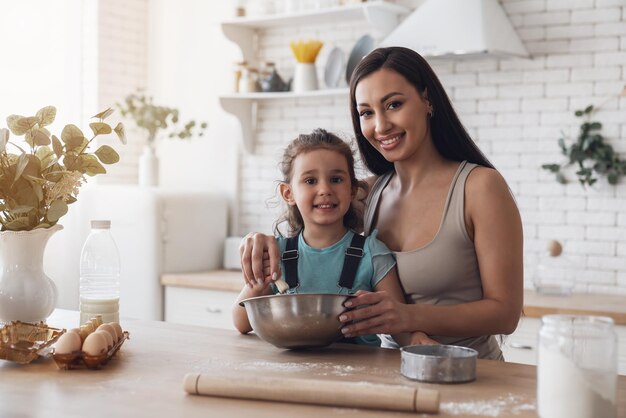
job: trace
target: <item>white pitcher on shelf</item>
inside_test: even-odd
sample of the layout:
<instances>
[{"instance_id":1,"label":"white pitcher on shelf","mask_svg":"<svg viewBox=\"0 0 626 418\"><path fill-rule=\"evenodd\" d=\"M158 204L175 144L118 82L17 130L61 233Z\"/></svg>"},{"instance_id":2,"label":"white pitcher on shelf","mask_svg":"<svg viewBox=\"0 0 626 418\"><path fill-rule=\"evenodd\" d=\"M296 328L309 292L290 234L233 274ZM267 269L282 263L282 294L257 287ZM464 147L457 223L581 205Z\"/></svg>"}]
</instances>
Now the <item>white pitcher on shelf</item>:
<instances>
[{"instance_id":1,"label":"white pitcher on shelf","mask_svg":"<svg viewBox=\"0 0 626 418\"><path fill-rule=\"evenodd\" d=\"M301 92L308 91L317 90L318 88L317 74L315 64L311 63L304 63L298 62L296 64L292 88L294 92Z\"/></svg>"},{"instance_id":2,"label":"white pitcher on shelf","mask_svg":"<svg viewBox=\"0 0 626 418\"><path fill-rule=\"evenodd\" d=\"M295 92L300 92L318 90L317 70L316 72L315 61L318 54L323 45L321 41L314 40L291 42L290 47L297 61L294 74L292 89Z\"/></svg>"}]
</instances>

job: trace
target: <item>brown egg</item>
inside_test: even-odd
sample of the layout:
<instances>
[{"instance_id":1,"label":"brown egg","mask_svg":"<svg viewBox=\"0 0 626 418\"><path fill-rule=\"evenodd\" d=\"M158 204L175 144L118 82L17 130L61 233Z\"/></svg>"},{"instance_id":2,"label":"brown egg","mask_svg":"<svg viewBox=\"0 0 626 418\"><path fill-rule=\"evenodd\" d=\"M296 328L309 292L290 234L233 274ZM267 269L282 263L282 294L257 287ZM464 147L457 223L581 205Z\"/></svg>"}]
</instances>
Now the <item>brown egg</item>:
<instances>
[{"instance_id":1,"label":"brown egg","mask_svg":"<svg viewBox=\"0 0 626 418\"><path fill-rule=\"evenodd\" d=\"M94 334L97 333L98 333L102 334L105 338L107 342L107 350L111 348L112 348L113 344L114 344L113 339L110 333L106 331L102 330L98 331L95 331Z\"/></svg>"},{"instance_id":2,"label":"brown egg","mask_svg":"<svg viewBox=\"0 0 626 418\"><path fill-rule=\"evenodd\" d=\"M117 334L114 327L108 324L103 324L98 327L96 331L104 331L108 333L109 333L112 338L113 342L113 344L117 343L118 339Z\"/></svg>"},{"instance_id":3,"label":"brown egg","mask_svg":"<svg viewBox=\"0 0 626 418\"><path fill-rule=\"evenodd\" d=\"M122 328L119 323L115 322L110 322L109 325L110 325L114 328L118 338L118 340L122 338L123 338L123 332Z\"/></svg>"},{"instance_id":4,"label":"brown egg","mask_svg":"<svg viewBox=\"0 0 626 418\"><path fill-rule=\"evenodd\" d=\"M81 351L81 344L82 344L80 335L77 333L72 331L68 331L59 337L58 341L54 345L55 350L55 354L70 354L77 351Z\"/></svg>"},{"instance_id":5,"label":"brown egg","mask_svg":"<svg viewBox=\"0 0 626 418\"><path fill-rule=\"evenodd\" d=\"M80 328L73 328L68 331L69 332L73 332L77 334L81 337L81 343L83 339L83 337L81 336L81 332Z\"/></svg>"},{"instance_id":6,"label":"brown egg","mask_svg":"<svg viewBox=\"0 0 626 418\"><path fill-rule=\"evenodd\" d=\"M554 240L550 240L552 241L549 241L546 248L549 253L550 257L556 257L562 254L562 246L559 241Z\"/></svg>"},{"instance_id":7,"label":"brown egg","mask_svg":"<svg viewBox=\"0 0 626 418\"><path fill-rule=\"evenodd\" d=\"M84 342L82 347L82 351L87 354L92 356L96 356L104 354L108 351L108 343L106 338L103 332L95 332L88 335Z\"/></svg>"}]
</instances>

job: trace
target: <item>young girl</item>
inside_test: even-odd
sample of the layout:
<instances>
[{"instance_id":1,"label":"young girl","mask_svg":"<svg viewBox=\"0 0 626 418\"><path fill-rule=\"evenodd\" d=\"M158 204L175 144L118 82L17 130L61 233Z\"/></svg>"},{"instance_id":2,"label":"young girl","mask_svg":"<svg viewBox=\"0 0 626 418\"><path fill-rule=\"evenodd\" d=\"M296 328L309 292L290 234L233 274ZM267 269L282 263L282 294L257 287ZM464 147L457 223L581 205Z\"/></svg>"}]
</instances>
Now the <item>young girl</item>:
<instances>
[{"instance_id":1,"label":"young girl","mask_svg":"<svg viewBox=\"0 0 626 418\"><path fill-rule=\"evenodd\" d=\"M350 146L336 136L319 128L309 135L301 135L286 148L281 165L283 180L279 186L279 192L289 209L277 222L275 226L285 279L290 286L288 293L316 293L351 294L358 290L383 291L396 301L403 303L404 298L395 267L395 260L388 248L376 238L376 230L366 239L352 231L361 227L361 219L352 204L359 189L367 187L356 179L353 154ZM252 330L245 309L239 305L239 301L252 297L276 293L272 280L257 279L246 284L238 297L233 310L234 325L242 334ZM357 338L356 343L379 345L379 339L374 335ZM284 238L277 228L282 222L286 222L290 231L290 238ZM354 263L359 263L354 270L344 265ZM393 337L408 342L408 335ZM352 261L345 261L349 257L353 257Z\"/></svg>"}]
</instances>

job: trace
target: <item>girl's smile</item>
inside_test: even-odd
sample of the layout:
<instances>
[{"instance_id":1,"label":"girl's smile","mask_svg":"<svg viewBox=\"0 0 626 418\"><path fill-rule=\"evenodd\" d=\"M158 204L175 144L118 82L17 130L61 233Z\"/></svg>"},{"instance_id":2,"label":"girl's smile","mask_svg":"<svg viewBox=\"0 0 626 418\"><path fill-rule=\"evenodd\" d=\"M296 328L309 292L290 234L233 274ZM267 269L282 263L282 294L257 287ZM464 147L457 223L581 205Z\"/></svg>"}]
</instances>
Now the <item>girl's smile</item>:
<instances>
[{"instance_id":1,"label":"girl's smile","mask_svg":"<svg viewBox=\"0 0 626 418\"><path fill-rule=\"evenodd\" d=\"M324 210L330 210L334 209L338 207L338 205L333 203L323 203L319 204L315 204L314 207L315 209Z\"/></svg>"}]
</instances>

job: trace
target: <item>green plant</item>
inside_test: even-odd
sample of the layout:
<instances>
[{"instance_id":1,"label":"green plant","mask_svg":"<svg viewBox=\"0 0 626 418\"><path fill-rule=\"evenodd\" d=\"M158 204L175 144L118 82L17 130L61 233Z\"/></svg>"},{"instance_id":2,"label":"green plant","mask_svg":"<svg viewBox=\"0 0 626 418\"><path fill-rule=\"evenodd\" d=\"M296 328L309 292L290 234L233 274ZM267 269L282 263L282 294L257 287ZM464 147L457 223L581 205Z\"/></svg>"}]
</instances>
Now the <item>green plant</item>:
<instances>
[{"instance_id":1,"label":"green plant","mask_svg":"<svg viewBox=\"0 0 626 418\"><path fill-rule=\"evenodd\" d=\"M179 121L179 109L155 105L151 96L147 96L140 91L126 96L123 103L117 103L116 105L124 117L131 117L139 128L145 129L148 134L148 142L152 146L159 130L169 130L168 137L170 138L177 137L181 139L186 139L192 137L197 129L198 131L198 136L202 136L208 125L206 122L201 122L198 128L196 121L191 120L184 124L182 128L178 129L177 125Z\"/></svg>"},{"instance_id":2,"label":"green plant","mask_svg":"<svg viewBox=\"0 0 626 418\"><path fill-rule=\"evenodd\" d=\"M102 164L113 164L119 161L119 154L111 147L104 144L91 154L88 149L92 141L98 136L115 132L123 143L126 143L123 124L119 124L113 129L103 120L114 112L110 108L94 116L99 121L89 124L94 136L88 140L77 126L69 124L64 127L59 138L49 132L45 127L53 123L56 116L56 107L48 106L39 110L35 116L26 117L18 115L12 115L7 118L7 128L0 129L0 223L3 230L29 230L53 226L69 210L67 205L76 202L79 188L85 181L84 174L91 176L107 173ZM19 145L9 140L9 130L16 136L24 136L25 144ZM7 149L9 145L19 152L11 154Z\"/></svg>"},{"instance_id":3,"label":"green plant","mask_svg":"<svg viewBox=\"0 0 626 418\"><path fill-rule=\"evenodd\" d=\"M566 145L566 137L564 132L558 142L562 154L569 158L565 164L543 164L542 168L554 173L558 182L564 184L568 182L561 169L574 164L579 168L576 172L578 180L583 186L587 185L592 186L597 180L597 175L606 176L608 183L614 185L618 183L621 177L626 174L626 160L622 160L616 153L611 145L604 142L604 138L600 132L603 125L599 122L590 120L597 109L591 105L582 110L576 110L575 116L583 119L576 141L570 145Z\"/></svg>"}]
</instances>

